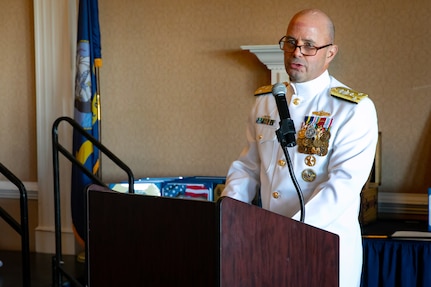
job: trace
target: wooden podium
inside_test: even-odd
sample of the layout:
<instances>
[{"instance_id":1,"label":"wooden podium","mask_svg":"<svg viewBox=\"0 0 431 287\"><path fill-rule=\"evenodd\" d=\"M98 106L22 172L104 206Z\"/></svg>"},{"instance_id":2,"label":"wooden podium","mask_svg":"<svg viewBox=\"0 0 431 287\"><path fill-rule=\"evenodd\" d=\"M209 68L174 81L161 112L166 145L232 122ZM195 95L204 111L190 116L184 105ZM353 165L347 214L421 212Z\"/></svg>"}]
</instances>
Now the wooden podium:
<instances>
[{"instance_id":1,"label":"wooden podium","mask_svg":"<svg viewBox=\"0 0 431 287\"><path fill-rule=\"evenodd\" d=\"M226 287L281 287L338 286L339 254L339 245L338 236L330 233L270 212L266 210L225 197L216 202L202 201L118 193L97 185L91 185L87 191L87 215L88 223L87 246L88 286L92 287L105 286L138 286L161 287L167 286Z\"/></svg>"}]
</instances>

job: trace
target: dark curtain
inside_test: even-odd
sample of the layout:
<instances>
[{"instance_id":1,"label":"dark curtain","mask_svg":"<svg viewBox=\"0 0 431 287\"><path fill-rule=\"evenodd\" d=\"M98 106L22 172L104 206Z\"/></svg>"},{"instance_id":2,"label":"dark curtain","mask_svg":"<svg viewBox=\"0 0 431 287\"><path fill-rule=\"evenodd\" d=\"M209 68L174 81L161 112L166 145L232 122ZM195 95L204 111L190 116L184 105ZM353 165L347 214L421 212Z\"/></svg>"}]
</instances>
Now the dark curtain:
<instances>
[{"instance_id":1,"label":"dark curtain","mask_svg":"<svg viewBox=\"0 0 431 287\"><path fill-rule=\"evenodd\" d=\"M361 287L379 287L383 286L398 287L410 287L431 286L431 241L396 240L392 239L363 239L364 261Z\"/></svg>"}]
</instances>

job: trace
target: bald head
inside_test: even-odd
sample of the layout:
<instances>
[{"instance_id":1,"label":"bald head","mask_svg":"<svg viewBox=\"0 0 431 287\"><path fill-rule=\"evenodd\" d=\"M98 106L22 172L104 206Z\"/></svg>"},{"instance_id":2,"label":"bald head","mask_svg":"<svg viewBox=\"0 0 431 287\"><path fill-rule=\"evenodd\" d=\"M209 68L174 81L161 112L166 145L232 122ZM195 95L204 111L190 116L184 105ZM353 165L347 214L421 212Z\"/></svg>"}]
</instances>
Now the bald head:
<instances>
[{"instance_id":1,"label":"bald head","mask_svg":"<svg viewBox=\"0 0 431 287\"><path fill-rule=\"evenodd\" d=\"M300 11L293 16L289 24L289 26L299 22L309 22L318 24L322 27L321 31L328 37L328 41L332 43L334 42L335 34L335 28L333 23L329 16L322 11L318 9L307 9Z\"/></svg>"}]
</instances>

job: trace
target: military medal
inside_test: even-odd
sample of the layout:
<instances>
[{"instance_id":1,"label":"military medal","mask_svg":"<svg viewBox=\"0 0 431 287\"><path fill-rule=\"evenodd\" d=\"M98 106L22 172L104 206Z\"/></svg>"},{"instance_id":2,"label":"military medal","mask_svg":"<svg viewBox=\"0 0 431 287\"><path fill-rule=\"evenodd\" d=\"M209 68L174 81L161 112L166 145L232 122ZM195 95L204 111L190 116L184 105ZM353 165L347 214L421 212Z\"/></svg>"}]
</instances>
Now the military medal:
<instances>
[{"instance_id":1,"label":"military medal","mask_svg":"<svg viewBox=\"0 0 431 287\"><path fill-rule=\"evenodd\" d=\"M320 137L320 139L326 142L328 142L329 139L331 135L329 131L328 130L324 130L326 131L323 131Z\"/></svg>"},{"instance_id":2,"label":"military medal","mask_svg":"<svg viewBox=\"0 0 431 287\"><path fill-rule=\"evenodd\" d=\"M316 177L316 173L311 169L306 169L302 172L301 176L302 174L302 179L307 182L312 182L314 181Z\"/></svg>"},{"instance_id":3,"label":"military medal","mask_svg":"<svg viewBox=\"0 0 431 287\"><path fill-rule=\"evenodd\" d=\"M310 139L314 138L314 137L316 134L316 129L312 126L308 126L305 132L305 134L306 138Z\"/></svg>"},{"instance_id":4,"label":"military medal","mask_svg":"<svg viewBox=\"0 0 431 287\"><path fill-rule=\"evenodd\" d=\"M296 136L300 139L306 138L305 137L306 133L305 130L301 129L298 133L298 136Z\"/></svg>"},{"instance_id":5,"label":"military medal","mask_svg":"<svg viewBox=\"0 0 431 287\"><path fill-rule=\"evenodd\" d=\"M314 166L316 163L316 158L312 155L308 155L305 159L305 164L308 166Z\"/></svg>"},{"instance_id":6,"label":"military medal","mask_svg":"<svg viewBox=\"0 0 431 287\"><path fill-rule=\"evenodd\" d=\"M301 128L298 132L298 141L297 139L298 152L311 155L325 156L328 153L329 141L331 135L330 130L332 123L333 119L330 117L330 113L322 111L317 112L313 112L311 116L305 116L303 124L302 122Z\"/></svg>"}]
</instances>

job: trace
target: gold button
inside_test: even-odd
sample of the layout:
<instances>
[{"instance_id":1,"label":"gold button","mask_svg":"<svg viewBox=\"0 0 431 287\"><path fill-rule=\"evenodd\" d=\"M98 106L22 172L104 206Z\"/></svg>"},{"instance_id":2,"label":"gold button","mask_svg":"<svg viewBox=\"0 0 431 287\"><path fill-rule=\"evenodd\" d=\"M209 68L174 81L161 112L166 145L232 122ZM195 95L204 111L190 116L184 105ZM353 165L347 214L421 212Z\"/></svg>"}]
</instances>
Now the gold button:
<instances>
[{"instance_id":1,"label":"gold button","mask_svg":"<svg viewBox=\"0 0 431 287\"><path fill-rule=\"evenodd\" d=\"M293 104L295 105L299 105L300 103L300 99L299 98L295 98L294 100L293 98Z\"/></svg>"},{"instance_id":2,"label":"gold button","mask_svg":"<svg viewBox=\"0 0 431 287\"><path fill-rule=\"evenodd\" d=\"M278 161L278 165L281 166L285 166L286 165L286 161L282 159Z\"/></svg>"},{"instance_id":3,"label":"gold button","mask_svg":"<svg viewBox=\"0 0 431 287\"><path fill-rule=\"evenodd\" d=\"M260 140L263 139L263 135L258 135L258 139Z\"/></svg>"},{"instance_id":4,"label":"gold button","mask_svg":"<svg viewBox=\"0 0 431 287\"><path fill-rule=\"evenodd\" d=\"M278 191L274 191L272 194L272 195L274 199L278 199L280 197L280 193Z\"/></svg>"}]
</instances>

